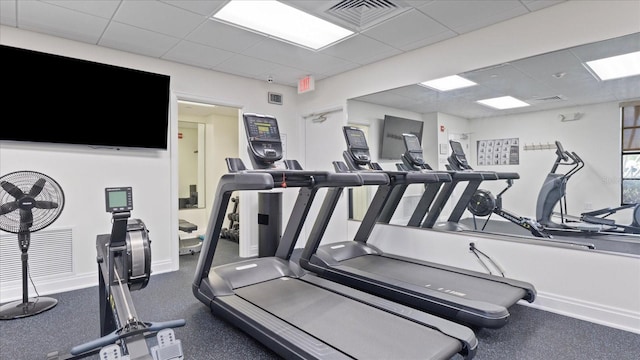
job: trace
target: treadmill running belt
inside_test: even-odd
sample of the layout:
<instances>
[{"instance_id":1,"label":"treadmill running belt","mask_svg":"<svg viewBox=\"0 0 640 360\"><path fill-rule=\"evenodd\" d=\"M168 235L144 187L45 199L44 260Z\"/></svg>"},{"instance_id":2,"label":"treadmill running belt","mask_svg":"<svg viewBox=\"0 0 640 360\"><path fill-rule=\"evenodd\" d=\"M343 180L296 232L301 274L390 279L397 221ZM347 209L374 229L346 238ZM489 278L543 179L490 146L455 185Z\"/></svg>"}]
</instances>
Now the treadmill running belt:
<instances>
[{"instance_id":1,"label":"treadmill running belt","mask_svg":"<svg viewBox=\"0 0 640 360\"><path fill-rule=\"evenodd\" d=\"M408 262L378 255L365 255L342 261L334 268L338 269L342 266L349 267L388 278L430 289L440 291L466 299L487 302L508 308L524 297L525 292L522 288L506 285L502 283L437 268Z\"/></svg>"},{"instance_id":2,"label":"treadmill running belt","mask_svg":"<svg viewBox=\"0 0 640 360\"><path fill-rule=\"evenodd\" d=\"M448 359L462 348L460 342L435 330L319 287L301 280L284 277L241 288L235 289L236 295L271 313L350 356L359 359Z\"/></svg>"}]
</instances>

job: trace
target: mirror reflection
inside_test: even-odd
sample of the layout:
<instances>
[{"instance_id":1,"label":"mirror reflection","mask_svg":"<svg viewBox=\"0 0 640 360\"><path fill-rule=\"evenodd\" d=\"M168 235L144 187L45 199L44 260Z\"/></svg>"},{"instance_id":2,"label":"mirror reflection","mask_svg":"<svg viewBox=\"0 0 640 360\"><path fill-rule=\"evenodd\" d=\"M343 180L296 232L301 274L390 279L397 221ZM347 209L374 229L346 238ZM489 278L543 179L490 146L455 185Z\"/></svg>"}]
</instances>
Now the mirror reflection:
<instances>
[{"instance_id":1,"label":"mirror reflection","mask_svg":"<svg viewBox=\"0 0 640 360\"><path fill-rule=\"evenodd\" d=\"M439 91L426 86L415 84L354 98L353 100L399 109L419 114L444 113L466 119L478 119L564 108L611 101L624 101L640 97L640 84L637 76L618 78L603 81L586 65L591 61L624 54L635 53L635 60L640 49L640 33L635 33L630 35L552 52L466 72L458 75L477 84L450 91ZM525 102L527 106L502 110L488 107L476 101L509 95ZM564 115L566 121L570 121L579 115L569 113Z\"/></svg>"},{"instance_id":2,"label":"mirror reflection","mask_svg":"<svg viewBox=\"0 0 640 360\"><path fill-rule=\"evenodd\" d=\"M179 209L198 208L205 208L204 194L205 174L204 168L205 160L205 124L201 123L186 121L178 121L178 145L179 167Z\"/></svg>"},{"instance_id":3,"label":"mirror reflection","mask_svg":"<svg viewBox=\"0 0 640 360\"><path fill-rule=\"evenodd\" d=\"M519 176L502 199L503 205L516 213L536 219L536 197L555 159L555 141L561 141L567 148L580 154L585 163L584 170L577 174L567 186L569 214L579 214L626 202L620 189L623 183L640 182L640 177L629 178L620 167L624 156L636 158L640 148L623 145L634 143L621 129L621 109L628 107L632 110L634 126L640 126L640 75L604 80L586 65L591 61L630 53L637 57L640 52L640 33L552 52L466 72L458 75L477 84L451 91L440 91L433 88L414 84L347 100L349 125L366 127L372 158L386 170L395 170L402 161L402 153L394 159L382 156L381 148L384 138L384 120L387 115L424 122L424 129L421 140L424 162L436 170L447 170L448 158L451 154L450 139L460 143L472 167L479 171L517 172ZM406 225L425 189L420 186L411 186L405 194L390 223ZM510 147L501 162L488 162L480 156L479 145L504 138L515 144L516 152ZM497 109L482 104L477 101L509 95L523 102L527 105L508 109ZM503 181L484 181L480 187L499 195L507 184ZM463 189L456 189L442 212L443 220L447 219ZM614 214L610 217L621 223L631 223L633 212ZM460 221L473 229L475 219L468 210ZM495 221L493 217L486 229L497 229L494 224L504 225L505 221ZM353 210L351 219L360 220L362 216ZM564 209L555 208L554 216L561 211L567 213L566 204ZM358 201L354 192L351 207Z\"/></svg>"}]
</instances>

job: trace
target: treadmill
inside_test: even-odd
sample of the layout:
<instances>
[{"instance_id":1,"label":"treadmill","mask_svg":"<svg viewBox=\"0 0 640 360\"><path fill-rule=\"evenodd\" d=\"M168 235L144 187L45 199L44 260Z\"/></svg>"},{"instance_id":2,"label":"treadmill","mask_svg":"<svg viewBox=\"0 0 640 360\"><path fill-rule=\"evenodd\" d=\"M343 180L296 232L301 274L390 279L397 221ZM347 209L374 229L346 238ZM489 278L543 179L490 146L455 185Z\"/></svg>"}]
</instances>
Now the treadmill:
<instances>
[{"instance_id":1,"label":"treadmill","mask_svg":"<svg viewBox=\"0 0 640 360\"><path fill-rule=\"evenodd\" d=\"M420 226L424 228L431 228L436 230L453 231L463 231L467 229L458 222L465 211L471 198L476 192L482 182L489 180L497 180L501 179L498 173L487 171L477 171L470 169L452 169L451 173L452 181L444 186L437 196L430 206L417 207L410 221L409 226ZM455 189L461 183L467 184L450 214L446 222L438 222L438 219L448 201L451 197ZM505 173L501 176L517 177L518 173ZM450 142L455 154L457 149L454 144ZM462 149L459 143L456 143L461 151Z\"/></svg>"},{"instance_id":2,"label":"treadmill","mask_svg":"<svg viewBox=\"0 0 640 360\"><path fill-rule=\"evenodd\" d=\"M375 180L396 172L377 170L362 170L354 169L350 171L362 175L363 185L378 185L378 190L367 212L354 240L320 245L324 233L343 187L331 187L328 191L299 262L303 268L331 280L464 324L477 327L498 328L506 324L509 317L508 308L522 299L533 303L537 292L532 284L507 278L390 254L366 243L376 221L370 220L377 218L385 204L382 195L391 191L394 186L393 182L385 184ZM369 151L363 132L358 128L346 126L343 130L348 147L344 155L346 162L370 163ZM343 168L347 166L334 162L335 168ZM408 176L417 172L408 172Z\"/></svg>"},{"instance_id":3,"label":"treadmill","mask_svg":"<svg viewBox=\"0 0 640 360\"><path fill-rule=\"evenodd\" d=\"M508 212L501 208L497 213L521 227L527 229L531 234L537 238L544 238L545 241L574 247L578 247L588 249L596 249L595 245L589 242L579 241L572 239L563 239L551 236L547 230L540 224L531 219L524 218ZM425 166L422 153L422 147L414 134L403 134L406 150L402 157L403 167L412 171L421 171ZM473 171L473 169L469 164L463 149L459 142L450 139L452 150L452 155L448 158L449 166L453 172ZM514 172L495 172L496 179L505 179L509 185L508 190L512 181L519 178L519 174ZM477 230L477 227L469 228L463 225L457 226L448 226L456 231L475 232L481 232L486 233L489 231ZM424 202L426 198L433 198L426 190L422 197L419 204ZM504 189L499 195L503 193L507 189ZM459 217L454 221L460 221Z\"/></svg>"},{"instance_id":4,"label":"treadmill","mask_svg":"<svg viewBox=\"0 0 640 360\"><path fill-rule=\"evenodd\" d=\"M245 113L243 117L254 169L248 171L240 159L227 159L228 172L220 179L196 270L193 286L194 296L208 306L214 314L230 322L281 356L288 359L340 359L405 358L449 359L459 354L467 359L474 358L477 346L477 340L472 330L461 325L308 273L290 259L314 197L320 188L359 186L363 182L358 174L302 170L296 160L285 161L286 166L274 166L275 162L282 158L282 147L276 119L272 116ZM274 256L247 259L228 264L212 267L212 263L231 194L235 191L267 190L285 188L299 188L293 209Z\"/></svg>"},{"instance_id":5,"label":"treadmill","mask_svg":"<svg viewBox=\"0 0 640 360\"><path fill-rule=\"evenodd\" d=\"M437 178L424 182L424 193L416 207L428 209L431 205L444 184L452 182L452 177L453 171L435 171L421 159L421 165L420 170L425 170L423 173L431 174ZM374 222L389 224L404 195L408 186L415 182L407 181L403 184L396 183L384 204L380 214ZM403 157L403 163L397 163L396 166L399 171L397 174L404 174L405 177L411 177L408 173L415 169L409 166ZM410 226L419 226L425 213L417 218L415 210L408 224ZM407 147L407 141L415 140L419 144L416 136L412 134L403 134L403 139ZM356 169L360 166L353 163L350 156L344 157L350 164L351 168Z\"/></svg>"}]
</instances>

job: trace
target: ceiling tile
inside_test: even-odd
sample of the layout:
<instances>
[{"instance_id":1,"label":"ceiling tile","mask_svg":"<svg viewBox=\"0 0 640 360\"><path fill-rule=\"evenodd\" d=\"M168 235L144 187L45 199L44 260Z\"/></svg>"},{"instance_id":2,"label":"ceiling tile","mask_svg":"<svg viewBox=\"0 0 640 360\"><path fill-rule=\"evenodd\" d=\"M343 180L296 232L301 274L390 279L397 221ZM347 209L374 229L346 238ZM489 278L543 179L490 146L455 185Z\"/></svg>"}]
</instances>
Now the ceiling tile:
<instances>
[{"instance_id":1,"label":"ceiling tile","mask_svg":"<svg viewBox=\"0 0 640 360\"><path fill-rule=\"evenodd\" d=\"M402 52L388 45L364 35L355 35L321 51L322 54L328 55L360 64L368 64L392 56L396 55Z\"/></svg>"},{"instance_id":2,"label":"ceiling tile","mask_svg":"<svg viewBox=\"0 0 640 360\"><path fill-rule=\"evenodd\" d=\"M435 1L419 8L429 16L443 25L460 34L472 31L514 17L528 13L528 9L518 1L492 0L485 0L481 1L473 0L458 0L454 1Z\"/></svg>"},{"instance_id":3,"label":"ceiling tile","mask_svg":"<svg viewBox=\"0 0 640 360\"><path fill-rule=\"evenodd\" d=\"M303 78L305 76L309 75L306 71L284 66L275 65L268 70L262 73L258 74L255 78L260 80L264 80L270 77L280 84L282 84L296 87L299 79Z\"/></svg>"},{"instance_id":4,"label":"ceiling tile","mask_svg":"<svg viewBox=\"0 0 640 360\"><path fill-rule=\"evenodd\" d=\"M201 24L185 38L188 40L224 50L239 53L246 49L267 38L264 36L213 20L207 20Z\"/></svg>"},{"instance_id":5,"label":"ceiling tile","mask_svg":"<svg viewBox=\"0 0 640 360\"><path fill-rule=\"evenodd\" d=\"M187 41L180 41L177 45L172 48L166 54L162 56L163 59L206 68L214 67L233 56L233 53Z\"/></svg>"},{"instance_id":6,"label":"ceiling tile","mask_svg":"<svg viewBox=\"0 0 640 360\"><path fill-rule=\"evenodd\" d=\"M595 82L596 80L588 71L577 57L568 50L564 50L511 62L512 66L527 74L529 77L547 85L551 88L557 88L566 84L574 84L578 82L590 81ZM555 94L548 94L549 96Z\"/></svg>"},{"instance_id":7,"label":"ceiling tile","mask_svg":"<svg viewBox=\"0 0 640 360\"><path fill-rule=\"evenodd\" d=\"M535 11L551 6L552 6L563 2L567 0L521 0L524 5L531 11Z\"/></svg>"},{"instance_id":8,"label":"ceiling tile","mask_svg":"<svg viewBox=\"0 0 640 360\"><path fill-rule=\"evenodd\" d=\"M88 14L98 16L107 19L111 19L121 2L120 0L85 1L69 0L46 0L45 2L58 6Z\"/></svg>"},{"instance_id":9,"label":"ceiling tile","mask_svg":"<svg viewBox=\"0 0 640 360\"><path fill-rule=\"evenodd\" d=\"M228 2L228 0L209 0L205 1L201 0L161 0L164 2L171 5L202 15L206 16L210 16L220 9L222 6Z\"/></svg>"},{"instance_id":10,"label":"ceiling tile","mask_svg":"<svg viewBox=\"0 0 640 360\"><path fill-rule=\"evenodd\" d=\"M367 36L399 49L413 48L411 44L420 43L432 43L456 35L455 33L417 10L410 10L362 32Z\"/></svg>"},{"instance_id":11,"label":"ceiling tile","mask_svg":"<svg viewBox=\"0 0 640 360\"><path fill-rule=\"evenodd\" d=\"M71 10L47 3L36 1L20 1L18 4L18 26L23 29L30 30L64 38L94 44L96 44L102 33L107 25L107 20L105 19Z\"/></svg>"},{"instance_id":12,"label":"ceiling tile","mask_svg":"<svg viewBox=\"0 0 640 360\"><path fill-rule=\"evenodd\" d=\"M124 0L112 20L122 23L167 35L181 38L185 36L199 25L206 20L206 16L199 15L189 11L164 3L156 1L144 1Z\"/></svg>"},{"instance_id":13,"label":"ceiling tile","mask_svg":"<svg viewBox=\"0 0 640 360\"><path fill-rule=\"evenodd\" d=\"M338 58L326 55L276 40L271 39L267 39L244 51L243 54L269 61L282 65L308 71L309 74L321 73L332 74L335 70L345 66L349 66L353 63Z\"/></svg>"},{"instance_id":14,"label":"ceiling tile","mask_svg":"<svg viewBox=\"0 0 640 360\"><path fill-rule=\"evenodd\" d=\"M585 45L569 49L580 61L584 62L623 54L638 51L640 51L640 33L636 33L616 38Z\"/></svg>"},{"instance_id":15,"label":"ceiling tile","mask_svg":"<svg viewBox=\"0 0 640 360\"><path fill-rule=\"evenodd\" d=\"M100 41L99 45L129 52L158 58L162 56L180 41L179 39L128 25L115 22L111 22Z\"/></svg>"}]
</instances>

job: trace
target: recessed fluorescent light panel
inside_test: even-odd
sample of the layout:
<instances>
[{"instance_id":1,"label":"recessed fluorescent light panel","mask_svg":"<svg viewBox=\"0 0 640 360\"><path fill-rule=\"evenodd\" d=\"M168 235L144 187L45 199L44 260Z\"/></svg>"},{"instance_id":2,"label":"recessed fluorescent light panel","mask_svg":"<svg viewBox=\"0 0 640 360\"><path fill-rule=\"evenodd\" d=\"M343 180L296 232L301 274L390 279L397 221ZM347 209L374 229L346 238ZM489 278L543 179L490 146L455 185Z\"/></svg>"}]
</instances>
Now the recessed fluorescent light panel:
<instances>
[{"instance_id":1,"label":"recessed fluorescent light panel","mask_svg":"<svg viewBox=\"0 0 640 360\"><path fill-rule=\"evenodd\" d=\"M277 1L265 0L250 1L246 0L232 0L212 17L220 20L288 42L316 50L324 47L353 34L351 31Z\"/></svg>"},{"instance_id":2,"label":"recessed fluorescent light panel","mask_svg":"<svg viewBox=\"0 0 640 360\"><path fill-rule=\"evenodd\" d=\"M490 98L491 99L478 100L477 103L497 109L501 110L522 107L531 105L520 100L510 96L502 96L504 97Z\"/></svg>"},{"instance_id":3,"label":"recessed fluorescent light panel","mask_svg":"<svg viewBox=\"0 0 640 360\"><path fill-rule=\"evenodd\" d=\"M433 80L420 83L420 85L435 89L441 91L446 91L468 87L478 85L474 82L466 79L457 75L449 76Z\"/></svg>"},{"instance_id":4,"label":"recessed fluorescent light panel","mask_svg":"<svg viewBox=\"0 0 640 360\"><path fill-rule=\"evenodd\" d=\"M600 80L607 80L639 75L640 75L640 51L630 53L587 62L585 63Z\"/></svg>"}]
</instances>

